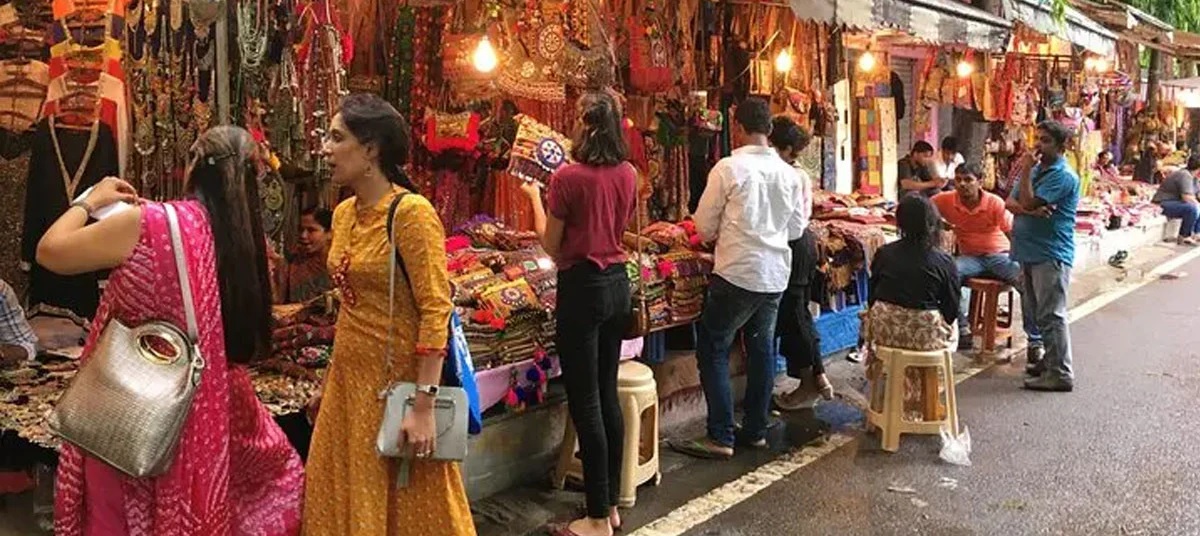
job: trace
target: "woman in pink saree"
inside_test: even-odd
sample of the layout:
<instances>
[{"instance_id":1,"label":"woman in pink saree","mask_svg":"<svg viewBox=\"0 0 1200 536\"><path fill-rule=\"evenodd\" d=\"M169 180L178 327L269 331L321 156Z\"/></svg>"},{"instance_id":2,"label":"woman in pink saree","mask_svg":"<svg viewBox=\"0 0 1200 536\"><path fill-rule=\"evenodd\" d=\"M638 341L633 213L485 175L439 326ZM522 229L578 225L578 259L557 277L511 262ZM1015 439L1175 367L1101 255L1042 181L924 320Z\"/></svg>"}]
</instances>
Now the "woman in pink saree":
<instances>
[{"instance_id":1,"label":"woman in pink saree","mask_svg":"<svg viewBox=\"0 0 1200 536\"><path fill-rule=\"evenodd\" d=\"M61 449L56 488L55 534L68 536L119 535L174 536L211 535L292 535L299 530L304 480L300 459L255 393L244 365L270 352L270 290L257 189L258 149L249 133L237 127L219 127L204 133L192 148L186 200L171 203L178 214L200 335L199 347L208 361L168 472L154 478L134 479L66 443ZM115 178L107 178L70 209L48 230L38 247L38 263L57 273L80 273L114 267L82 358L86 363L99 332L113 318L133 326L155 318L183 325L183 308L164 204L139 201L132 186ZM119 201L133 206L84 226L98 211Z\"/></svg>"}]
</instances>

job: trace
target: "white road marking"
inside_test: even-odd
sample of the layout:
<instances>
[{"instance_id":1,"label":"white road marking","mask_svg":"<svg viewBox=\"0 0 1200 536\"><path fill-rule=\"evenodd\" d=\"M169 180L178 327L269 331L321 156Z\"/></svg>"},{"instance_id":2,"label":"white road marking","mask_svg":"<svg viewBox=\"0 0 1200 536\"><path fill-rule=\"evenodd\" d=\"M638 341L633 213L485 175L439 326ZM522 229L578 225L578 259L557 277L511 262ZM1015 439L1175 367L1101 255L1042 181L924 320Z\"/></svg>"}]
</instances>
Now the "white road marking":
<instances>
[{"instance_id":1,"label":"white road marking","mask_svg":"<svg viewBox=\"0 0 1200 536\"><path fill-rule=\"evenodd\" d=\"M754 496L771 485L856 439L859 436L838 433L815 441L799 448L703 495L692 500L653 522L634 531L630 536L678 536ZM1070 310L1069 321L1074 322L1133 292L1188 263L1200 257L1200 247L1172 258L1148 272L1140 281L1112 289L1081 304ZM956 383L960 383L989 368L992 364L973 364L969 367L956 372Z\"/></svg>"}]
</instances>

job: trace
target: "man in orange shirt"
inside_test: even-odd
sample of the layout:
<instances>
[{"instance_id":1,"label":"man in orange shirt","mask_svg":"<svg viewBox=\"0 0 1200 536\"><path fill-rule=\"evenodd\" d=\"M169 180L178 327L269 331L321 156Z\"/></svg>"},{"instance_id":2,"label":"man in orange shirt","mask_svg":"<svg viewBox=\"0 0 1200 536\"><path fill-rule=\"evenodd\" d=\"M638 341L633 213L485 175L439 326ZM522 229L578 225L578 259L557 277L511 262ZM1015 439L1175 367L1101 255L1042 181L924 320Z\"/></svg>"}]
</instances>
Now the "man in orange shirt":
<instances>
[{"instance_id":1,"label":"man in orange shirt","mask_svg":"<svg viewBox=\"0 0 1200 536\"><path fill-rule=\"evenodd\" d=\"M1013 215L1006 210L1004 199L983 190L979 179L981 174L977 166L967 165L956 168L955 190L935 195L932 200L944 220L954 228L957 246L956 267L963 284L970 278L986 278L1004 281L1020 290L1020 265L1009 257L1010 243L1007 235L1012 231ZM1034 312L1022 310L1024 329L1029 339L1029 353L1041 356L1041 338L1036 326ZM973 344L966 318L967 306L959 308L960 350L972 349Z\"/></svg>"}]
</instances>

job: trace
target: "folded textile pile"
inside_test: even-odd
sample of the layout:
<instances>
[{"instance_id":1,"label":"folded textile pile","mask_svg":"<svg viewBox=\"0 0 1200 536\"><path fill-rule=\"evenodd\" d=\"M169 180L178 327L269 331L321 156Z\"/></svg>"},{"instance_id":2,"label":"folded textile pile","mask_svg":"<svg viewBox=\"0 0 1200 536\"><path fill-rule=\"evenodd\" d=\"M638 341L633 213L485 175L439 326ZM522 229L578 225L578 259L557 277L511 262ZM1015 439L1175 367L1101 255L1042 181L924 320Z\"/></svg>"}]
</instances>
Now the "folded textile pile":
<instances>
[{"instance_id":1,"label":"folded textile pile","mask_svg":"<svg viewBox=\"0 0 1200 536\"><path fill-rule=\"evenodd\" d=\"M463 322L463 327L476 369L481 370L530 359L538 352L552 352L554 337L553 311L555 307L557 275L553 264L540 246L518 249L497 249L485 245L505 232L490 219L479 217L464 225L461 236L470 236L473 246L459 248L448 256L452 298Z\"/></svg>"},{"instance_id":2,"label":"folded textile pile","mask_svg":"<svg viewBox=\"0 0 1200 536\"><path fill-rule=\"evenodd\" d=\"M826 276L830 291L844 291L854 284L854 274L869 266L875 252L886 243L883 227L875 225L869 225L842 220L812 221L809 228L817 235L821 269Z\"/></svg>"},{"instance_id":3,"label":"folded textile pile","mask_svg":"<svg viewBox=\"0 0 1200 536\"><path fill-rule=\"evenodd\" d=\"M494 218L488 216L480 215L472 218L456 229L456 233L467 236L475 247L496 249L502 251L513 251L538 247L540 243L538 236L533 231L519 231L509 228Z\"/></svg>"}]
</instances>

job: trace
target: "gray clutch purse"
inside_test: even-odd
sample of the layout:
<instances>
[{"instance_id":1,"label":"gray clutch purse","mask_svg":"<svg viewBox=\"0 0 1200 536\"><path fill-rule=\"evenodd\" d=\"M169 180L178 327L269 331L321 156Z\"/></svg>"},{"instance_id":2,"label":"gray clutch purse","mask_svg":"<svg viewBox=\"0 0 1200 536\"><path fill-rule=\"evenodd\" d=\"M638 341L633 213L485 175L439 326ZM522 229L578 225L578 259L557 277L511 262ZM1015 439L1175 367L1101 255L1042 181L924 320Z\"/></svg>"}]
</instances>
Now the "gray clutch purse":
<instances>
[{"instance_id":1,"label":"gray clutch purse","mask_svg":"<svg viewBox=\"0 0 1200 536\"><path fill-rule=\"evenodd\" d=\"M61 397L48 419L48 428L61 438L128 475L135 477L150 477L165 473L170 465L205 364L197 346L197 327L186 263L176 214L170 205L166 205L178 278L182 290L187 326L186 333L170 323L155 321L131 328L114 319L105 326L88 361L79 371Z\"/></svg>"},{"instance_id":2,"label":"gray clutch purse","mask_svg":"<svg viewBox=\"0 0 1200 536\"><path fill-rule=\"evenodd\" d=\"M468 445L467 418L468 403L465 391L461 389L442 387L434 403L434 415L436 426L435 450L431 457L435 460L448 461L461 461L465 459ZM395 383L386 391L384 417L378 434L376 447L379 454L385 457L400 457L409 455L402 451L399 442L402 422L404 417L412 408L416 391L416 383Z\"/></svg>"},{"instance_id":3,"label":"gray clutch purse","mask_svg":"<svg viewBox=\"0 0 1200 536\"><path fill-rule=\"evenodd\" d=\"M389 266L389 330L387 334L386 367L386 382L392 382L380 390L379 397L384 403L384 413L376 442L376 449L381 456L403 458L397 484L402 487L407 483L408 458L413 453L404 451L400 444L400 434L404 417L412 409L417 387L413 382L394 382L394 354L391 327L395 325L394 318L395 283L399 252L390 233L389 224L389 243L392 249ZM465 390L459 388L441 387L434 402L434 415L436 430L435 449L430 458L442 461L461 461L465 459L468 445L469 403ZM392 205L398 204L399 198Z\"/></svg>"}]
</instances>

